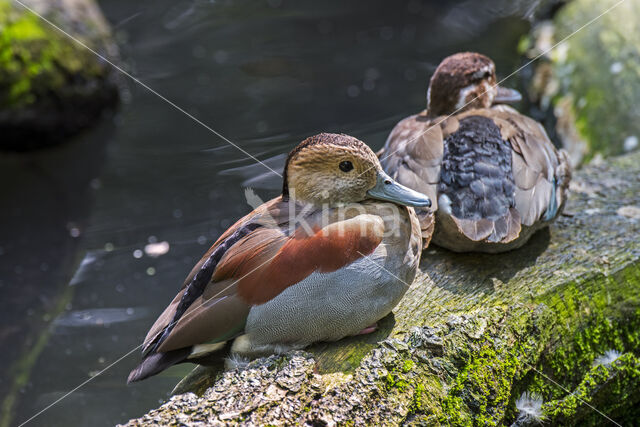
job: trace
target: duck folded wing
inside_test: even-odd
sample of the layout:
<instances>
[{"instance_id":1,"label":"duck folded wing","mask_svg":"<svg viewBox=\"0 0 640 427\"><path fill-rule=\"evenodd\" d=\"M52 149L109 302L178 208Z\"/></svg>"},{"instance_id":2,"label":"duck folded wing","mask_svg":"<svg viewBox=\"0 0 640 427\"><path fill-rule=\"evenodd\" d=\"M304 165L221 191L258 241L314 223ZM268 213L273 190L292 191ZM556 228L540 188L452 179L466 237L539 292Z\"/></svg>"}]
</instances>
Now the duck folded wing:
<instances>
[{"instance_id":1,"label":"duck folded wing","mask_svg":"<svg viewBox=\"0 0 640 427\"><path fill-rule=\"evenodd\" d=\"M200 343L229 339L229 330L242 330L250 306L237 297L237 283L233 280L213 281L213 276L227 253L234 250L236 246L249 239L253 242L269 242L273 245L283 244L285 236L275 228L267 228L259 222L249 222L234 225L235 232L229 234L226 239L216 242L198 263L178 294L156 321L145 338L143 349L143 355L155 352L163 352ZM211 322L206 327L200 327L204 317Z\"/></svg>"},{"instance_id":2,"label":"duck folded wing","mask_svg":"<svg viewBox=\"0 0 640 427\"><path fill-rule=\"evenodd\" d=\"M381 241L384 234L384 226L381 217L370 215L359 215L353 218L332 223L322 228L311 220L291 230L273 224L282 224L278 217L285 211L278 204L274 204L269 221L259 221L265 215L257 215L233 226L234 232L225 233L226 239L217 241L198 264L199 270L189 275L187 283L157 320L149 332L143 346L144 361L132 373L131 382L145 378L134 373L143 372L148 376L187 358L190 352L183 353L183 349L206 343L225 342L242 334L251 307L265 303L275 297L288 287L296 284L315 271L328 272L335 271L374 251ZM167 353L165 358L158 357L157 353Z\"/></svg>"},{"instance_id":3,"label":"duck folded wing","mask_svg":"<svg viewBox=\"0 0 640 427\"><path fill-rule=\"evenodd\" d=\"M237 300L237 283L229 282L212 281L214 273L223 263L223 257L229 253L238 252L239 246L257 256L263 254L260 249L277 247L283 244L286 237L279 228L288 221L290 205L279 197L262 205L239 220L220 236L193 268L183 283L177 295L152 326L144 340L143 356L154 350L160 350L160 346L171 334L174 328L182 330L188 319L196 317L196 313L219 313L220 317L236 319L238 324L244 324L248 310L247 305ZM299 214L302 206L292 205L294 215ZM215 335L218 328L212 327L209 333ZM227 332L222 321L222 330ZM208 310L215 305L215 311ZM161 351L165 349L170 344L166 344ZM203 299L207 301L205 305Z\"/></svg>"},{"instance_id":4,"label":"duck folded wing","mask_svg":"<svg viewBox=\"0 0 640 427\"><path fill-rule=\"evenodd\" d=\"M217 242L198 264L198 269L190 278L177 295L152 326L143 343L143 361L129 374L128 383L142 380L158 373L172 365L187 360L191 354L193 348L196 344L223 342L240 334L243 329L250 309L249 305L237 297L237 284L232 280L217 282L212 282L213 274L224 254L249 234L260 233L263 227L259 224L249 222L237 227L231 235L221 242Z\"/></svg>"},{"instance_id":5,"label":"duck folded wing","mask_svg":"<svg viewBox=\"0 0 640 427\"><path fill-rule=\"evenodd\" d=\"M395 126L389 135L384 147L378 154L384 170L388 172L390 176L406 186L429 196L432 202L432 210L437 209L437 188L443 151L443 136L441 126L437 119L428 119L423 113L405 118Z\"/></svg>"},{"instance_id":6,"label":"duck folded wing","mask_svg":"<svg viewBox=\"0 0 640 427\"><path fill-rule=\"evenodd\" d=\"M516 208L520 213L522 225L531 226L541 219L545 221L553 219L558 213L565 200L565 191L570 178L570 168L564 151L557 151L551 142L542 126L531 118L521 115L509 107L501 106L493 109L497 114L498 118L497 122L505 140L509 141L513 149L512 158L512 169L516 188L515 192Z\"/></svg>"},{"instance_id":7,"label":"duck folded wing","mask_svg":"<svg viewBox=\"0 0 640 427\"><path fill-rule=\"evenodd\" d=\"M498 125L488 109L470 111L448 119L443 127L444 147L439 186L440 209L438 216L443 229L448 229L451 235L460 233L472 241L484 241L494 243L507 243L517 238L520 232L520 216L514 206L514 185L511 176L511 148L503 138Z\"/></svg>"},{"instance_id":8,"label":"duck folded wing","mask_svg":"<svg viewBox=\"0 0 640 427\"><path fill-rule=\"evenodd\" d=\"M384 170L394 179L406 186L427 195L433 204L430 209L415 208L420 221L422 233L425 239L424 246L427 246L433 233L434 219L432 212L437 209L437 189L443 152L443 127L446 121L442 118L428 119L424 113L406 118L398 123L390 133L383 149L377 153Z\"/></svg>"}]
</instances>

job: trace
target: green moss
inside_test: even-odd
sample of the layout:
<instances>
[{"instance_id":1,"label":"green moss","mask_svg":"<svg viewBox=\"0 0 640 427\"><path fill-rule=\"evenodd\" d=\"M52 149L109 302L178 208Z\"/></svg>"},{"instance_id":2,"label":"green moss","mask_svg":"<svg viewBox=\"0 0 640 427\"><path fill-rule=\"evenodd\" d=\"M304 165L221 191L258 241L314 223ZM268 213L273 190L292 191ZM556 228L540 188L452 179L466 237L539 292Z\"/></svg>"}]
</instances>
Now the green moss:
<instances>
[{"instance_id":1,"label":"green moss","mask_svg":"<svg viewBox=\"0 0 640 427\"><path fill-rule=\"evenodd\" d=\"M504 351L507 349L497 349L492 341L486 341L469 364L462 369L449 393L442 403L444 413L441 422L456 425L498 425L509 401L512 380L522 368L520 349L518 345L511 351Z\"/></svg>"},{"instance_id":2,"label":"green moss","mask_svg":"<svg viewBox=\"0 0 640 427\"><path fill-rule=\"evenodd\" d=\"M640 297L637 290L640 285L640 268L632 266L612 276L599 275L585 284L571 283L548 296L548 303L557 317L557 333L561 336L574 338L565 342L554 343L541 362L546 374L563 384L575 385L591 365L596 357L611 349L622 352L630 350L640 351ZM554 398L560 392L555 388ZM540 379L541 384L549 383Z\"/></svg>"},{"instance_id":3,"label":"green moss","mask_svg":"<svg viewBox=\"0 0 640 427\"><path fill-rule=\"evenodd\" d=\"M424 394L426 389L423 384L417 384L415 388L413 397L412 402L412 412L417 412L422 410L424 405L423 398L424 400Z\"/></svg>"},{"instance_id":4,"label":"green moss","mask_svg":"<svg viewBox=\"0 0 640 427\"><path fill-rule=\"evenodd\" d=\"M525 35L520 38L516 50L519 54L524 55L529 48L531 47L532 43L531 37L529 35Z\"/></svg>"},{"instance_id":5,"label":"green moss","mask_svg":"<svg viewBox=\"0 0 640 427\"><path fill-rule=\"evenodd\" d=\"M578 386L563 398L545 403L542 409L545 416L555 424L570 425L602 425L606 416L612 418L615 422L630 425L637 420L640 411L634 408L640 400L637 391L640 387L640 362L635 355L628 353L620 357L610 365L595 365L584 376Z\"/></svg>"},{"instance_id":6,"label":"green moss","mask_svg":"<svg viewBox=\"0 0 640 427\"><path fill-rule=\"evenodd\" d=\"M35 15L18 7L13 8L8 0L0 0L0 71L0 106L20 107L34 103L39 98L66 85L70 76L81 75L87 77L104 75L106 71L89 51L75 43L42 21Z\"/></svg>"},{"instance_id":7,"label":"green moss","mask_svg":"<svg viewBox=\"0 0 640 427\"><path fill-rule=\"evenodd\" d=\"M607 383L610 388L609 380L605 378L608 367L593 367L594 360L608 351L640 353L640 296L637 290L640 285L640 266L631 265L619 272L609 275L599 274L586 281L571 282L540 297L538 301L544 301L555 317L552 339L548 343L540 361L513 390L507 419L515 419L514 401L524 391L534 392L542 396L546 402L555 402L545 405L545 416L559 424L573 424L578 418L598 426L602 423L603 417L587 405L597 392L599 401L597 409L611 416L627 417L634 407L631 400L620 404L619 396L621 392L613 391L609 394L599 391ZM627 387L627 381L638 382L634 376L629 377L616 373L616 381L622 381L620 388ZM623 406L627 413L619 411ZM575 411L581 412L579 418ZM636 357L628 354L629 359Z\"/></svg>"},{"instance_id":8,"label":"green moss","mask_svg":"<svg viewBox=\"0 0 640 427\"><path fill-rule=\"evenodd\" d=\"M402 368L402 372L406 373L410 371L414 366L415 365L413 361L411 360L405 360L405 361Z\"/></svg>"},{"instance_id":9,"label":"green moss","mask_svg":"<svg viewBox=\"0 0 640 427\"><path fill-rule=\"evenodd\" d=\"M388 373L384 378L384 382L386 389L390 389L394 388L401 392L405 391L409 385L409 383L405 377L401 374L397 373Z\"/></svg>"},{"instance_id":10,"label":"green moss","mask_svg":"<svg viewBox=\"0 0 640 427\"><path fill-rule=\"evenodd\" d=\"M576 126L580 134L588 143L591 156L597 152L607 155L622 153L625 138L633 135L640 136L640 123L637 119L636 107L640 102L640 33L635 29L640 18L640 10L634 2L624 2L571 37L552 56L555 75L559 78L561 85L560 93L555 102L564 97L571 99L576 115ZM554 19L556 30L555 39L560 40L572 33L605 10L615 5L616 0L574 0L562 9Z\"/></svg>"},{"instance_id":11,"label":"green moss","mask_svg":"<svg viewBox=\"0 0 640 427\"><path fill-rule=\"evenodd\" d=\"M489 326L477 342L461 339L453 339L448 356L462 364L447 394L441 401L442 412L438 420L441 424L458 425L498 425L509 419L515 419L515 399L525 390L537 392L547 400L565 398L567 389L574 389L585 377L596 357L611 349L640 352L640 295L637 290L640 285L640 267L632 265L612 275L599 274L569 282L540 296L533 301L538 311L525 308L509 311L504 325L500 326L499 316L494 314L485 319ZM515 342L506 342L495 332L506 328L504 336L519 337ZM472 330L475 322L469 322ZM481 319L475 316L476 323Z\"/></svg>"}]
</instances>

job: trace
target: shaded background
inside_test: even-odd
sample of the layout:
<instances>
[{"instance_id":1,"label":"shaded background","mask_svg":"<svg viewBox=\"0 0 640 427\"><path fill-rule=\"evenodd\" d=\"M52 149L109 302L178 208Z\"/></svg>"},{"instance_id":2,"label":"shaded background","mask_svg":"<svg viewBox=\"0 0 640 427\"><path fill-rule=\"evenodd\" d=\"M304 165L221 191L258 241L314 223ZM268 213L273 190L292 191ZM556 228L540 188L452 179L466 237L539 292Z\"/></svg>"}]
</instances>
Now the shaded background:
<instances>
[{"instance_id":1,"label":"shaded background","mask_svg":"<svg viewBox=\"0 0 640 427\"><path fill-rule=\"evenodd\" d=\"M94 129L60 147L29 154L0 154L0 370L3 422L16 426L141 343L150 325L174 295L193 264L224 229L251 209L244 200L243 187L252 186L264 200L278 195L281 179L143 88L128 81L121 110ZM529 31L532 7L529 2L504 0L474 1L388 1L328 2L163 0L147 1L104 0L99 2L118 37L124 64L137 77L275 169L281 171L286 153L304 138L321 131L350 133L378 149L397 120L424 108L428 78L443 57L460 50L476 50L494 58L500 78L509 74L522 63L515 50L520 37ZM137 351L32 421L31 425L111 425L141 414L162 402L179 379L192 368L188 365L178 366L144 382L127 387L125 379L140 357ZM166 241L171 250L155 259L144 253L145 244Z\"/></svg>"}]
</instances>

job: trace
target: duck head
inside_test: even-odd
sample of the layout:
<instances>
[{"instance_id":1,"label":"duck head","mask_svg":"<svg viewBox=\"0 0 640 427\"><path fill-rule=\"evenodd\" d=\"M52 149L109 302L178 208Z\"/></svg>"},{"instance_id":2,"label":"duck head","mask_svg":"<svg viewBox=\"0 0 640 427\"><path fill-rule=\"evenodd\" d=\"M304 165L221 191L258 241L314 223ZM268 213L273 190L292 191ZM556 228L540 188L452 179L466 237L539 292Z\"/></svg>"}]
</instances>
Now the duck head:
<instances>
[{"instance_id":1,"label":"duck head","mask_svg":"<svg viewBox=\"0 0 640 427\"><path fill-rule=\"evenodd\" d=\"M448 115L461 112L468 109L479 108L489 108L492 104L516 102L521 100L521 95L515 90L501 87L496 84L495 64L491 59L481 54L470 52L453 54L442 61L431 78L427 95L427 110L430 116Z\"/></svg>"},{"instance_id":2,"label":"duck head","mask_svg":"<svg viewBox=\"0 0 640 427\"><path fill-rule=\"evenodd\" d=\"M361 141L348 135L323 133L307 138L289 153L284 170L283 197L314 205L336 205L360 202L367 199L377 199L413 207L431 207L431 202L429 198L396 182L383 171L378 159L371 149Z\"/></svg>"}]
</instances>

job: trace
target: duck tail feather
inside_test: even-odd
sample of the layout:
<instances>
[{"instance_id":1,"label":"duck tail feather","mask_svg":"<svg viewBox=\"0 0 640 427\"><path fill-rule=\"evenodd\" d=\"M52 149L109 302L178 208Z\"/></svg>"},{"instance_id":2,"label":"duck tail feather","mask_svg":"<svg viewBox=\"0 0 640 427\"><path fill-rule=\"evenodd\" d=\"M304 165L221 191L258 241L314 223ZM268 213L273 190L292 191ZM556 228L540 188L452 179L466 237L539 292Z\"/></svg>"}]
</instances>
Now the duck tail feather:
<instances>
[{"instance_id":1,"label":"duck tail feather","mask_svg":"<svg viewBox=\"0 0 640 427\"><path fill-rule=\"evenodd\" d=\"M191 351L190 346L185 348L159 353L152 353L143 359L137 367L130 372L127 382L128 384L146 379L151 376L155 375L173 365L184 361L189 355Z\"/></svg>"}]
</instances>

